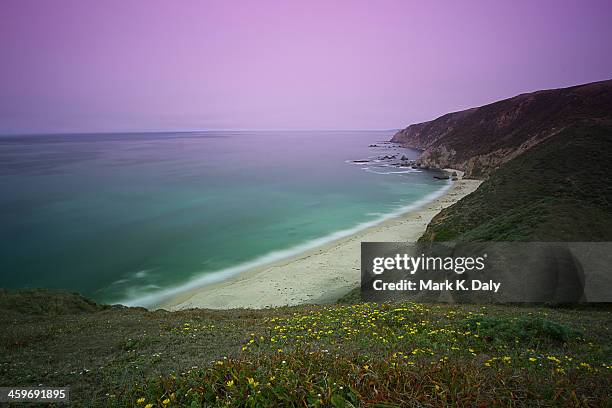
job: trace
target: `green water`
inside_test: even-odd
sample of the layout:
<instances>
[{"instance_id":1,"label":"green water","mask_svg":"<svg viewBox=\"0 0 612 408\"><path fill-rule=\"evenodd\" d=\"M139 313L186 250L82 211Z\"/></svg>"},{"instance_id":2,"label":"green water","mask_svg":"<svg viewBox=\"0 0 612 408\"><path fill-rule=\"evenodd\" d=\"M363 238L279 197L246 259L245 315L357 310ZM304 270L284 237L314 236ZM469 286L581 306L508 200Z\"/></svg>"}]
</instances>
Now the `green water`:
<instances>
[{"instance_id":1,"label":"green water","mask_svg":"<svg viewBox=\"0 0 612 408\"><path fill-rule=\"evenodd\" d=\"M297 132L223 132L23 136L0 137L0 286L12 288L36 287L59 288L77 291L101 301L148 305L187 287L221 279L255 265L283 257L366 226L440 191L448 183L433 179L432 173L390 166L388 161L357 164L351 160L395 154L416 158L418 152L386 144L371 148L367 145L390 139L392 132Z\"/></svg>"}]
</instances>

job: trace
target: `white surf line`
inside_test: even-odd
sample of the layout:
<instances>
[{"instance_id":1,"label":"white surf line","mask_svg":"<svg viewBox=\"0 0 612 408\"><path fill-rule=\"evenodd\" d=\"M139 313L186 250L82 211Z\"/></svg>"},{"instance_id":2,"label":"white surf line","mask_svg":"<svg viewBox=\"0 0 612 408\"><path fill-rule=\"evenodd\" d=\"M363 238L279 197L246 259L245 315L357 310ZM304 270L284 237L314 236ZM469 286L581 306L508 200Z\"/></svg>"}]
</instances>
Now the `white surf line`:
<instances>
[{"instance_id":1,"label":"white surf line","mask_svg":"<svg viewBox=\"0 0 612 408\"><path fill-rule=\"evenodd\" d=\"M295 256L337 240L357 233L403 214L414 210L431 202L444 195L452 185L450 179L445 186L438 190L411 204L401 207L374 220L361 223L349 229L341 230L287 249L274 251L250 261L225 269L211 272L207 272L203 275L190 280L186 283L145 295L120 301L117 303L127 306L142 306L146 307L162 303L167 300L178 295L206 285L220 282L252 269L257 268Z\"/></svg>"}]
</instances>

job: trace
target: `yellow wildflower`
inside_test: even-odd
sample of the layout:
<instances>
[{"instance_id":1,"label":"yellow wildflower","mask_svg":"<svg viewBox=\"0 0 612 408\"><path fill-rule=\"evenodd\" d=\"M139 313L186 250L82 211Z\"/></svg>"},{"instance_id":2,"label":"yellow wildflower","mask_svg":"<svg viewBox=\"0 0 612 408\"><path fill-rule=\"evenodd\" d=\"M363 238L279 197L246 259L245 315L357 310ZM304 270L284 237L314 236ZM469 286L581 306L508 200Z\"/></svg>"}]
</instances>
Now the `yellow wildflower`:
<instances>
[{"instance_id":1,"label":"yellow wildflower","mask_svg":"<svg viewBox=\"0 0 612 408\"><path fill-rule=\"evenodd\" d=\"M252 387L256 387L260 384L253 379L254 378L248 377L247 380L248 384L254 386Z\"/></svg>"}]
</instances>

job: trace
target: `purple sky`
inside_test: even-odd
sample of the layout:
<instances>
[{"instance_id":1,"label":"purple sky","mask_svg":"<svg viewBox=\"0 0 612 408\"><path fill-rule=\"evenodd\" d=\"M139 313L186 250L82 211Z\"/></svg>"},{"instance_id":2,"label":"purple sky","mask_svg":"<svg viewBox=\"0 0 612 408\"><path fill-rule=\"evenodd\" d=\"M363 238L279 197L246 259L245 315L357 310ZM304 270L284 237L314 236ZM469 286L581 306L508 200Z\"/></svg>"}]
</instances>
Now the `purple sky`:
<instances>
[{"instance_id":1,"label":"purple sky","mask_svg":"<svg viewBox=\"0 0 612 408\"><path fill-rule=\"evenodd\" d=\"M260 129L392 129L535 89L568 86L612 77L612 1L602 1L383 1L264 1L249 1L1 0L0 5L0 133L217 129L239 128Z\"/></svg>"}]
</instances>

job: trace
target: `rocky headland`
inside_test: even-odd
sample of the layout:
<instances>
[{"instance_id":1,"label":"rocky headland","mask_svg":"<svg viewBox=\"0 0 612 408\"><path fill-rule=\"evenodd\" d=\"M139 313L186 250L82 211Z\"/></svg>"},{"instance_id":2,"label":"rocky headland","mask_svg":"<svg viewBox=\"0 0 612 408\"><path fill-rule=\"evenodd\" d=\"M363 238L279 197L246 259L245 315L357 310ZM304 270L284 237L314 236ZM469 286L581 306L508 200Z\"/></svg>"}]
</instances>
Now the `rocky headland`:
<instances>
[{"instance_id":1,"label":"rocky headland","mask_svg":"<svg viewBox=\"0 0 612 408\"><path fill-rule=\"evenodd\" d=\"M612 79L567 88L546 90L523 94L483 106L447 114L430 121L411 125L397 132L390 141L424 151L416 164L423 166L438 168L454 168L464 171L467 178L485 178L503 164L523 154L539 144L562 133L565 129L578 123L589 123L603 126L612 124Z\"/></svg>"}]
</instances>

